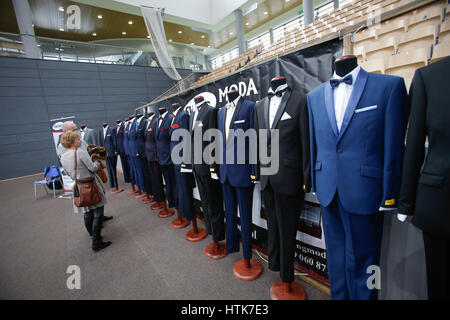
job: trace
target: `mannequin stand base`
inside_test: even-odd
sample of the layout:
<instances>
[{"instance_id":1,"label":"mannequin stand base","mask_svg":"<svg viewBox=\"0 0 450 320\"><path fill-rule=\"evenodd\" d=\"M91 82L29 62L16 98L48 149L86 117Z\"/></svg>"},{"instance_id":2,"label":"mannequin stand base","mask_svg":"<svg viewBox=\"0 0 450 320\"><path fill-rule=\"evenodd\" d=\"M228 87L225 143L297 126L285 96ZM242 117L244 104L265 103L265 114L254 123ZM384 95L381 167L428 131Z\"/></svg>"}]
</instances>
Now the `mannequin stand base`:
<instances>
[{"instance_id":1,"label":"mannequin stand base","mask_svg":"<svg viewBox=\"0 0 450 320\"><path fill-rule=\"evenodd\" d=\"M124 189L114 189L110 192L113 194L115 194L120 193L124 191Z\"/></svg>"},{"instance_id":2,"label":"mannequin stand base","mask_svg":"<svg viewBox=\"0 0 450 320\"><path fill-rule=\"evenodd\" d=\"M191 223L185 219L187 218L179 218L181 219L176 219L171 222L171 227L175 229L180 229L185 227L189 225Z\"/></svg>"},{"instance_id":3,"label":"mannequin stand base","mask_svg":"<svg viewBox=\"0 0 450 320\"><path fill-rule=\"evenodd\" d=\"M198 232L196 233L195 234L194 229L189 230L186 234L185 237L187 241L192 242L197 242L203 240L207 235L206 230L201 228L198 228Z\"/></svg>"},{"instance_id":4,"label":"mannequin stand base","mask_svg":"<svg viewBox=\"0 0 450 320\"><path fill-rule=\"evenodd\" d=\"M134 196L134 199L138 199L142 198L146 196L143 192L142 194L138 194Z\"/></svg>"},{"instance_id":5,"label":"mannequin stand base","mask_svg":"<svg viewBox=\"0 0 450 320\"><path fill-rule=\"evenodd\" d=\"M129 190L128 193L129 195L134 194L139 192L136 190Z\"/></svg>"},{"instance_id":6,"label":"mannequin stand base","mask_svg":"<svg viewBox=\"0 0 450 320\"><path fill-rule=\"evenodd\" d=\"M227 253L226 252L226 248L224 244L219 242L218 244L218 248L217 248L215 243L213 242L206 246L206 247L204 251L206 256L212 259L219 259L225 257Z\"/></svg>"},{"instance_id":7,"label":"mannequin stand base","mask_svg":"<svg viewBox=\"0 0 450 320\"><path fill-rule=\"evenodd\" d=\"M272 300L306 300L307 298L306 293L302 286L294 281L290 285L292 291L288 291L286 287L286 283L285 283L280 280L273 284L270 290L270 295Z\"/></svg>"},{"instance_id":8,"label":"mannequin stand base","mask_svg":"<svg viewBox=\"0 0 450 320\"><path fill-rule=\"evenodd\" d=\"M164 207L164 203L162 202L157 202L152 205L150 207L151 210L156 210L163 209Z\"/></svg>"},{"instance_id":9,"label":"mannequin stand base","mask_svg":"<svg viewBox=\"0 0 450 320\"><path fill-rule=\"evenodd\" d=\"M149 197L151 198L142 199L141 202L145 204L149 204L155 201L153 198L154 197Z\"/></svg>"},{"instance_id":10,"label":"mannequin stand base","mask_svg":"<svg viewBox=\"0 0 450 320\"><path fill-rule=\"evenodd\" d=\"M173 215L175 211L172 209L167 208L167 210L163 210L158 213L158 217L162 218L166 218L171 216Z\"/></svg>"},{"instance_id":11,"label":"mannequin stand base","mask_svg":"<svg viewBox=\"0 0 450 320\"><path fill-rule=\"evenodd\" d=\"M258 261L254 259L250 259L250 267L247 266L246 263L245 259L242 259L235 263L233 269L233 273L235 277L241 280L248 281L252 281L258 278L262 273L262 267L259 261Z\"/></svg>"}]
</instances>

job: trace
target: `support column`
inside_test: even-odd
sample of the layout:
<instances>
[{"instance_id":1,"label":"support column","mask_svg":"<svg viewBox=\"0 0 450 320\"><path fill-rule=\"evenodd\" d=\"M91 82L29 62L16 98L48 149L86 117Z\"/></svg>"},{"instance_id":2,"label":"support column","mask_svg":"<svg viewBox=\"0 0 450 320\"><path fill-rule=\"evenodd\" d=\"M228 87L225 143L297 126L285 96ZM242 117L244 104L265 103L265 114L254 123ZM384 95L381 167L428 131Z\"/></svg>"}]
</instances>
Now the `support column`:
<instances>
[{"instance_id":1,"label":"support column","mask_svg":"<svg viewBox=\"0 0 450 320\"><path fill-rule=\"evenodd\" d=\"M334 9L338 9L340 5L340 1L338 0L334 0Z\"/></svg>"},{"instance_id":2,"label":"support column","mask_svg":"<svg viewBox=\"0 0 450 320\"><path fill-rule=\"evenodd\" d=\"M37 45L34 30L32 24L32 19L31 12L28 0L14 0L12 1L19 30L21 38L25 53L25 57L30 58L40 59L41 57Z\"/></svg>"},{"instance_id":3,"label":"support column","mask_svg":"<svg viewBox=\"0 0 450 320\"><path fill-rule=\"evenodd\" d=\"M313 0L304 0L303 3L304 22L305 27L306 26L312 24L314 21L314 7Z\"/></svg>"},{"instance_id":4,"label":"support column","mask_svg":"<svg viewBox=\"0 0 450 320\"><path fill-rule=\"evenodd\" d=\"M273 44L274 42L274 35L273 28L270 28L269 31L270 39L270 43Z\"/></svg>"},{"instance_id":5,"label":"support column","mask_svg":"<svg viewBox=\"0 0 450 320\"><path fill-rule=\"evenodd\" d=\"M243 16L242 11L241 9L237 9L234 11L236 23L236 29L237 41L239 50L239 54L243 54L246 50L244 35L244 31Z\"/></svg>"}]
</instances>

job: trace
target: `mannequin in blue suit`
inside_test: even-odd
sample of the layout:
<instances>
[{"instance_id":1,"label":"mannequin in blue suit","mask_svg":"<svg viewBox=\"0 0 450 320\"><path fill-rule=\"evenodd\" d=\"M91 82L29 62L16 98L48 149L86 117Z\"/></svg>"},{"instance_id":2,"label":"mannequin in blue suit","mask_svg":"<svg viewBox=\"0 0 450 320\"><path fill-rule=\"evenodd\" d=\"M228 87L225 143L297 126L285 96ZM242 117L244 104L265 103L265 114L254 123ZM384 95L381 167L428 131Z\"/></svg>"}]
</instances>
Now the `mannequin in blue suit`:
<instances>
[{"instance_id":1,"label":"mannequin in blue suit","mask_svg":"<svg viewBox=\"0 0 450 320\"><path fill-rule=\"evenodd\" d=\"M369 288L368 279L372 274L367 267L379 265L383 218L381 211L395 208L398 202L406 122L408 115L407 95L404 80L399 77L368 73L357 65L356 56L347 56L335 61L336 72L333 78L311 91L307 96L310 125L310 135L312 186L312 191L316 192L321 206L327 253L327 260L332 299L376 299L378 290ZM351 95L343 99L339 92L352 88ZM343 111L338 118L339 110Z\"/></svg>"},{"instance_id":2,"label":"mannequin in blue suit","mask_svg":"<svg viewBox=\"0 0 450 320\"><path fill-rule=\"evenodd\" d=\"M127 194L131 194L138 193L140 189L137 185L136 175L135 170L135 168L131 159L130 146L129 147L130 137L129 139L131 123L134 117L135 116L131 116L126 119L126 122L124 128L124 136L123 140L124 152L125 152L129 170L130 176L130 180L132 188ZM137 186L136 190L135 186Z\"/></svg>"},{"instance_id":3,"label":"mannequin in blue suit","mask_svg":"<svg viewBox=\"0 0 450 320\"><path fill-rule=\"evenodd\" d=\"M177 219L172 222L172 227L177 228L181 228L186 227L189 223L195 219L195 212L193 196L194 178L192 173L183 173L182 170L181 163L174 163L174 174L176 189L175 187L178 209L177 211L178 215ZM176 130L183 129L189 131L189 115L183 108L180 103L173 103L172 108L174 117L169 131L169 135L171 138L170 148L171 152L175 146L180 142L176 140L172 140L172 135ZM184 154L180 154L181 158ZM184 140L182 143L186 143Z\"/></svg>"},{"instance_id":4,"label":"mannequin in blue suit","mask_svg":"<svg viewBox=\"0 0 450 320\"><path fill-rule=\"evenodd\" d=\"M164 179L166 195L167 199L164 203L164 209L157 215L160 217L168 217L174 214L173 210L167 208L167 203L169 208L177 208L176 195L176 190L173 164L171 160L170 143L170 134L169 130L171 126L174 116L165 108L162 107L158 109L159 116L159 120L156 127L157 154Z\"/></svg>"},{"instance_id":5,"label":"mannequin in blue suit","mask_svg":"<svg viewBox=\"0 0 450 320\"><path fill-rule=\"evenodd\" d=\"M233 131L241 129L244 133L249 129L254 129L254 109L255 103L251 101L245 100L240 96L238 91L234 90L228 92L227 96L229 102L218 111L218 128L222 134L222 153L220 157L222 164L219 165L219 173L223 191L225 205L226 227L226 249L227 253L239 252L240 248L239 235L237 225L237 208L239 207L241 231L241 235L243 244L243 251L244 263L250 265L250 261L252 256L252 239L251 235L252 217L253 186L252 177L254 174L254 167L249 162L250 144L248 140L245 143L245 149L238 150L237 138L233 136ZM238 164L238 152L245 151L245 164ZM233 148L233 159L227 159L227 151ZM253 259L252 263L257 263Z\"/></svg>"},{"instance_id":6,"label":"mannequin in blue suit","mask_svg":"<svg viewBox=\"0 0 450 320\"><path fill-rule=\"evenodd\" d=\"M142 162L140 158L140 155L138 147L138 130L143 131L143 126L145 126L145 121L142 120L142 114L137 114L135 118L132 121L129 130L129 149L132 165L133 163L135 174L136 182L138 186L138 193L133 198L139 199L145 197L145 183L143 173Z\"/></svg>"},{"instance_id":7,"label":"mannequin in blue suit","mask_svg":"<svg viewBox=\"0 0 450 320\"><path fill-rule=\"evenodd\" d=\"M103 128L99 130L99 134L98 134L100 145L101 146L105 147L108 156L106 160L108 172L109 180L110 187L115 189L111 193L118 193L123 191L123 189L118 189L117 172L116 168L117 164L117 155L118 155L116 143L116 130L108 125L108 123L103 123L102 126Z\"/></svg>"}]
</instances>

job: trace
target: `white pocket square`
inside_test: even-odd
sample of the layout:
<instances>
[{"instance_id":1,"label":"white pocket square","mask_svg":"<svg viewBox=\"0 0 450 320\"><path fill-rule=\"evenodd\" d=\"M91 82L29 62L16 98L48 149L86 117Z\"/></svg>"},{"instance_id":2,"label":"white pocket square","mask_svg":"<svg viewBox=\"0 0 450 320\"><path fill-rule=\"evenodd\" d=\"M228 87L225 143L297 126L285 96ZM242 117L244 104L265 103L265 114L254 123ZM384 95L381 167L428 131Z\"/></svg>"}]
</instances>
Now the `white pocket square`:
<instances>
[{"instance_id":1,"label":"white pocket square","mask_svg":"<svg viewBox=\"0 0 450 320\"><path fill-rule=\"evenodd\" d=\"M204 126L203 125L203 123L202 122L198 122L197 126L200 127Z\"/></svg>"},{"instance_id":2,"label":"white pocket square","mask_svg":"<svg viewBox=\"0 0 450 320\"><path fill-rule=\"evenodd\" d=\"M282 117L280 121L291 119L291 116L286 112L285 112Z\"/></svg>"},{"instance_id":3,"label":"white pocket square","mask_svg":"<svg viewBox=\"0 0 450 320\"><path fill-rule=\"evenodd\" d=\"M366 107L364 108L357 109L356 108L355 113L357 113L363 112L375 109L377 109L377 105L373 105L373 106Z\"/></svg>"},{"instance_id":4,"label":"white pocket square","mask_svg":"<svg viewBox=\"0 0 450 320\"><path fill-rule=\"evenodd\" d=\"M242 123L245 123L245 120L239 120L234 122L236 124Z\"/></svg>"}]
</instances>

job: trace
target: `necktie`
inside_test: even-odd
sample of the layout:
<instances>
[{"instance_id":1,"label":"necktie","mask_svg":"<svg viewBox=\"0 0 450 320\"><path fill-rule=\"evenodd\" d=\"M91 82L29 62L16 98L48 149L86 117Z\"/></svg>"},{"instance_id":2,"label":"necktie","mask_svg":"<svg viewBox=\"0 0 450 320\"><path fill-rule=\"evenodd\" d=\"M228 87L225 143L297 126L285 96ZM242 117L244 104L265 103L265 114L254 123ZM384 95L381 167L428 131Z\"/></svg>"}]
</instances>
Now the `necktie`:
<instances>
[{"instance_id":1,"label":"necktie","mask_svg":"<svg viewBox=\"0 0 450 320\"><path fill-rule=\"evenodd\" d=\"M332 88L333 89L337 87L340 83L344 83L350 85L352 85L353 81L352 75L348 75L343 78L339 79L332 79L330 80L330 84Z\"/></svg>"},{"instance_id":2,"label":"necktie","mask_svg":"<svg viewBox=\"0 0 450 320\"><path fill-rule=\"evenodd\" d=\"M280 90L278 91L274 93L275 92L269 92L268 95L269 99L273 97L275 95L279 97L281 97L284 92L285 92L287 88L286 88L282 90Z\"/></svg>"}]
</instances>

